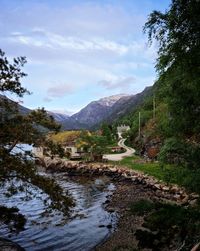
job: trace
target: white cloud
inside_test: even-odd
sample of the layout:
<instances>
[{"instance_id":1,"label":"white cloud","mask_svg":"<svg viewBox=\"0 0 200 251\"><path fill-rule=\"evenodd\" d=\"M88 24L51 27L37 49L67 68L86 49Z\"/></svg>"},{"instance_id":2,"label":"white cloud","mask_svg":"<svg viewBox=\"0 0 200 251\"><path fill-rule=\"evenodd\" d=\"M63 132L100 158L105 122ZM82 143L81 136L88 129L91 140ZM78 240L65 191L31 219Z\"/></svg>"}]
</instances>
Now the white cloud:
<instances>
[{"instance_id":1,"label":"white cloud","mask_svg":"<svg viewBox=\"0 0 200 251\"><path fill-rule=\"evenodd\" d=\"M36 94L35 99L39 102L38 94L41 100L52 106L62 101L64 106L70 101L70 108L73 104L73 99L76 100L77 106L81 107L80 102L87 102L85 97L84 101L75 98L83 93L80 92L88 89L88 99L92 100L94 96L89 96L94 91L111 95L118 92L141 89L143 85L149 84L149 79L152 75L152 62L155 57L155 46L148 48L142 34L142 27L146 18L144 14L140 14L135 11L134 7L137 1L133 1L127 5L122 1L113 1L109 4L110 1L59 1L50 4L49 1L24 1L13 8L11 3L6 9L4 4L0 16L0 40L1 46L11 58L22 55L27 57L28 63L25 67L25 72L29 73L24 84ZM133 9L127 9L129 4ZM67 99L64 98L70 94ZM10 2L5 0L5 3Z\"/></svg>"},{"instance_id":2,"label":"white cloud","mask_svg":"<svg viewBox=\"0 0 200 251\"><path fill-rule=\"evenodd\" d=\"M56 98L63 97L74 92L74 86L67 84L61 84L59 85L53 86L49 88L48 87L47 93L49 97L50 95L50 98Z\"/></svg>"},{"instance_id":3,"label":"white cloud","mask_svg":"<svg viewBox=\"0 0 200 251\"><path fill-rule=\"evenodd\" d=\"M100 85L106 88L107 89L119 89L123 90L124 89L128 90L132 84L134 84L136 80L135 77L129 76L131 77L120 78L116 81L106 80L99 81L99 85Z\"/></svg>"},{"instance_id":4,"label":"white cloud","mask_svg":"<svg viewBox=\"0 0 200 251\"><path fill-rule=\"evenodd\" d=\"M133 46L122 44L123 43L118 43L114 41L96 37L87 39L83 39L79 37L68 36L64 36L39 29L34 28L31 33L27 34L23 34L19 32L12 32L8 40L15 43L22 43L20 44L36 47L44 47L54 49L58 49L63 50L61 49L80 51L84 52L93 51L109 51L117 54L122 55L128 52L128 50ZM41 35L38 35L38 31L39 33Z\"/></svg>"}]
</instances>

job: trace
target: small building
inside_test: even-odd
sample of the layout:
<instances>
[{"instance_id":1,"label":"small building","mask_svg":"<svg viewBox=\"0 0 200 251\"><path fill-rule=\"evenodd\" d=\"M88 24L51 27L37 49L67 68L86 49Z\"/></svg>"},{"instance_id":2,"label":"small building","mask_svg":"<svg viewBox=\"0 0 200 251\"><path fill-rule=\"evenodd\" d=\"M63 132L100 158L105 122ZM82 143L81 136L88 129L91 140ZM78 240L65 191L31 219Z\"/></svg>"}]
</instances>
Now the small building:
<instances>
[{"instance_id":1,"label":"small building","mask_svg":"<svg viewBox=\"0 0 200 251\"><path fill-rule=\"evenodd\" d=\"M119 146L114 146L116 147L111 147L111 152L114 153L121 153L123 150L123 148Z\"/></svg>"},{"instance_id":2,"label":"small building","mask_svg":"<svg viewBox=\"0 0 200 251\"><path fill-rule=\"evenodd\" d=\"M41 158L45 157L44 156L44 148L42 147L33 147L32 152L34 157Z\"/></svg>"},{"instance_id":3,"label":"small building","mask_svg":"<svg viewBox=\"0 0 200 251\"><path fill-rule=\"evenodd\" d=\"M82 158L84 153L83 153L82 149L80 149L75 146L66 146L64 147L66 155L68 153L70 159L80 159Z\"/></svg>"}]
</instances>

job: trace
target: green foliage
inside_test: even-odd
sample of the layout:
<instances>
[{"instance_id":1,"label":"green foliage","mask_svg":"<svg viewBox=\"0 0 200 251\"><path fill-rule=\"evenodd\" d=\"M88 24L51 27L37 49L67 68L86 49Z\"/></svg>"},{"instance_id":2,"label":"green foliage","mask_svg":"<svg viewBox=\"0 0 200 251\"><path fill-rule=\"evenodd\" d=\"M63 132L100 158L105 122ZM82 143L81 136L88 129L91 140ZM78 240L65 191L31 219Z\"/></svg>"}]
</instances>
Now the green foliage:
<instances>
[{"instance_id":1,"label":"green foliage","mask_svg":"<svg viewBox=\"0 0 200 251\"><path fill-rule=\"evenodd\" d=\"M60 127L53 119L53 117L49 116L43 108L24 115L20 114L18 110L18 103L8 99L3 94L12 93L21 98L25 93L29 93L26 89L22 87L20 82L22 77L27 76L20 70L26 61L25 58L17 58L13 60L13 64L9 63L4 53L0 50L0 90L3 95L0 96L0 110L1 114L0 121L0 180L1 185L7 182L12 182L8 193L11 195L31 186L35 186L39 188L49 195L48 205L53 208L58 209L67 214L69 211L69 206L73 206L73 201L62 189L56 182L44 176L39 175L32 159L30 155L23 149L19 152L13 152L21 143L30 144L37 146L46 146L52 150L52 154L63 154L61 146L54 143L47 139L45 134L41 132L40 128L44 127L50 130L58 131ZM17 186L19 181L24 185Z\"/></svg>"},{"instance_id":2,"label":"green foliage","mask_svg":"<svg viewBox=\"0 0 200 251\"><path fill-rule=\"evenodd\" d=\"M48 135L50 139L56 143L60 143L64 145L67 145L73 141L77 140L81 133L81 131L75 131L71 130L69 131L62 131L57 133L53 133L52 135L52 133Z\"/></svg>"},{"instance_id":3,"label":"green foliage","mask_svg":"<svg viewBox=\"0 0 200 251\"><path fill-rule=\"evenodd\" d=\"M199 167L200 159L200 146L197 144L193 144L190 142L186 142L182 139L173 137L174 138L168 138L165 142L159 154L159 161L162 163L172 164L184 166L190 169L198 169L200 166Z\"/></svg>"},{"instance_id":4,"label":"green foliage","mask_svg":"<svg viewBox=\"0 0 200 251\"><path fill-rule=\"evenodd\" d=\"M5 54L0 48L0 92L4 92L10 90L10 92L16 94L21 97L26 93L29 93L26 89L22 87L20 82L21 78L25 77L26 75L25 73L21 71L21 67L23 67L26 62L26 58L24 57L13 58L13 63L10 63L5 55Z\"/></svg>"},{"instance_id":5,"label":"green foliage","mask_svg":"<svg viewBox=\"0 0 200 251\"><path fill-rule=\"evenodd\" d=\"M187 158L188 152L188 148L185 142L182 140L175 138L168 138L165 142L163 147L162 147L160 152L159 155L159 160L164 163L179 165L184 165L185 163L185 159Z\"/></svg>"},{"instance_id":6,"label":"green foliage","mask_svg":"<svg viewBox=\"0 0 200 251\"><path fill-rule=\"evenodd\" d=\"M171 119L171 125L176 135L189 136L195 134L199 143L200 115L200 102L199 98L200 94L200 90L199 86L200 82L200 37L199 20L200 16L199 12L200 6L200 2L195 0L188 0L184 1L180 0L173 0L169 10L164 13L156 11L151 13L144 29L148 32L150 43L154 38L159 42L159 46L157 64L157 69L160 75L157 85L158 89L162 89L164 90L163 94L167 97Z\"/></svg>"},{"instance_id":7,"label":"green foliage","mask_svg":"<svg viewBox=\"0 0 200 251\"><path fill-rule=\"evenodd\" d=\"M134 214L141 216L145 214L150 212L151 211L155 208L154 203L149 200L142 199L136 202L131 203L130 207L130 211L133 215Z\"/></svg>"},{"instance_id":8,"label":"green foliage","mask_svg":"<svg viewBox=\"0 0 200 251\"><path fill-rule=\"evenodd\" d=\"M152 162L146 163L141 159L137 157L133 156L135 157L127 157L122 159L119 163L120 165L129 167L130 168L136 170L141 171L150 175L154 176L159 179L163 179L164 175L163 174L163 169L160 165L159 163Z\"/></svg>"},{"instance_id":9,"label":"green foliage","mask_svg":"<svg viewBox=\"0 0 200 251\"><path fill-rule=\"evenodd\" d=\"M45 149L47 153L50 152L50 154L52 157L56 155L60 155L58 156L62 158L63 156L64 158L65 153L64 149L60 143L56 143L50 140L46 140L45 145Z\"/></svg>"},{"instance_id":10,"label":"green foliage","mask_svg":"<svg viewBox=\"0 0 200 251\"><path fill-rule=\"evenodd\" d=\"M114 137L112 130L112 126L107 125L109 124L103 123L101 127L102 132L102 136L106 137L107 141L111 143L113 141Z\"/></svg>"},{"instance_id":11,"label":"green foliage","mask_svg":"<svg viewBox=\"0 0 200 251\"><path fill-rule=\"evenodd\" d=\"M171 127L171 123L169 111L167 103L160 101L161 102L157 101L159 102L156 108L156 134L161 136L163 138L167 138L172 136L173 134Z\"/></svg>"},{"instance_id":12,"label":"green foliage","mask_svg":"<svg viewBox=\"0 0 200 251\"><path fill-rule=\"evenodd\" d=\"M99 135L95 133L91 133L87 131L82 131L82 132L79 137L76 144L77 146L77 147L81 148L81 147L87 152L90 154L90 160L95 160L95 157L100 156L107 151L107 147L109 144L106 137L104 136Z\"/></svg>"},{"instance_id":13,"label":"green foliage","mask_svg":"<svg viewBox=\"0 0 200 251\"><path fill-rule=\"evenodd\" d=\"M182 167L178 166L162 164L153 162L146 163L141 159L137 157L127 157L125 158L119 162L119 165L126 166L132 169L144 172L145 173L155 177L159 180L161 180L167 183L173 184L177 184L184 187L188 190L192 192L200 193L200 169L192 169L192 170L186 167Z\"/></svg>"},{"instance_id":14,"label":"green foliage","mask_svg":"<svg viewBox=\"0 0 200 251\"><path fill-rule=\"evenodd\" d=\"M180 206L168 204L157 203L154 205L155 209L148 214L145 218L143 226L147 230L136 230L136 236L139 241L139 246L143 248L151 248L154 250L162 250L165 246L169 247L169 245L181 246L182 243L184 243L182 250L191 250L195 243L199 241L200 235L200 213L198 210L189 208L186 209Z\"/></svg>"}]
</instances>

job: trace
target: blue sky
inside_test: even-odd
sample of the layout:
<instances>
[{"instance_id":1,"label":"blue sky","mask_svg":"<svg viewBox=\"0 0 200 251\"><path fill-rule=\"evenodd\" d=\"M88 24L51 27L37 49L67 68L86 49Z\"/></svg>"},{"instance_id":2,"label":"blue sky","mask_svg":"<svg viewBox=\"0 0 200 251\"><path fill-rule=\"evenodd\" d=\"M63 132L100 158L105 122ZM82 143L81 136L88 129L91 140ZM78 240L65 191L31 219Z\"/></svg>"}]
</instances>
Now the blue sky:
<instances>
[{"instance_id":1,"label":"blue sky","mask_svg":"<svg viewBox=\"0 0 200 251\"><path fill-rule=\"evenodd\" d=\"M98 0L89 1L85 0L0 0L1 11L0 16L0 47L9 58L20 56L26 56L28 62L23 70L29 75L22 82L33 94L23 98L24 106L31 108L44 107L48 110L52 110L71 113L79 110L91 101L107 96L122 93L135 94L141 91L147 86L152 85L157 77L154 67L156 58L156 43L149 47L147 41L147 35L143 35L142 28L148 16L152 10L165 10L169 7L170 1L166 0Z\"/></svg>"}]
</instances>

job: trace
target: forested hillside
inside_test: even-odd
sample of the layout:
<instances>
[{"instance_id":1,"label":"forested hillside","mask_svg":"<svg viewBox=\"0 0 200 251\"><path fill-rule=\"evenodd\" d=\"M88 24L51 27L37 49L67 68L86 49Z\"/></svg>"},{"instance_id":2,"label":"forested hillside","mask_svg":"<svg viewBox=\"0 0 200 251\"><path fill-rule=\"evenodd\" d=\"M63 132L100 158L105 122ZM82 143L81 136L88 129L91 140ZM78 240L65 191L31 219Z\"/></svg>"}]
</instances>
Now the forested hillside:
<instances>
[{"instance_id":1,"label":"forested hillside","mask_svg":"<svg viewBox=\"0 0 200 251\"><path fill-rule=\"evenodd\" d=\"M199 1L187 1L187 5L184 1L173 1L170 10L164 13L155 11L151 13L148 20L145 25L144 30L148 35L150 44L153 40L157 40L159 46L156 67L159 74L156 82L153 87L152 94L148 96L140 107L135 111L129 113L118 121L117 124L124 123L130 125L131 129L128 136L129 140L129 144L137 145L140 152L150 142L158 143L161 147L159 157L164 162L187 166L189 168L199 168L200 158L200 62L200 27L199 22L200 18L199 11Z\"/></svg>"}]
</instances>

